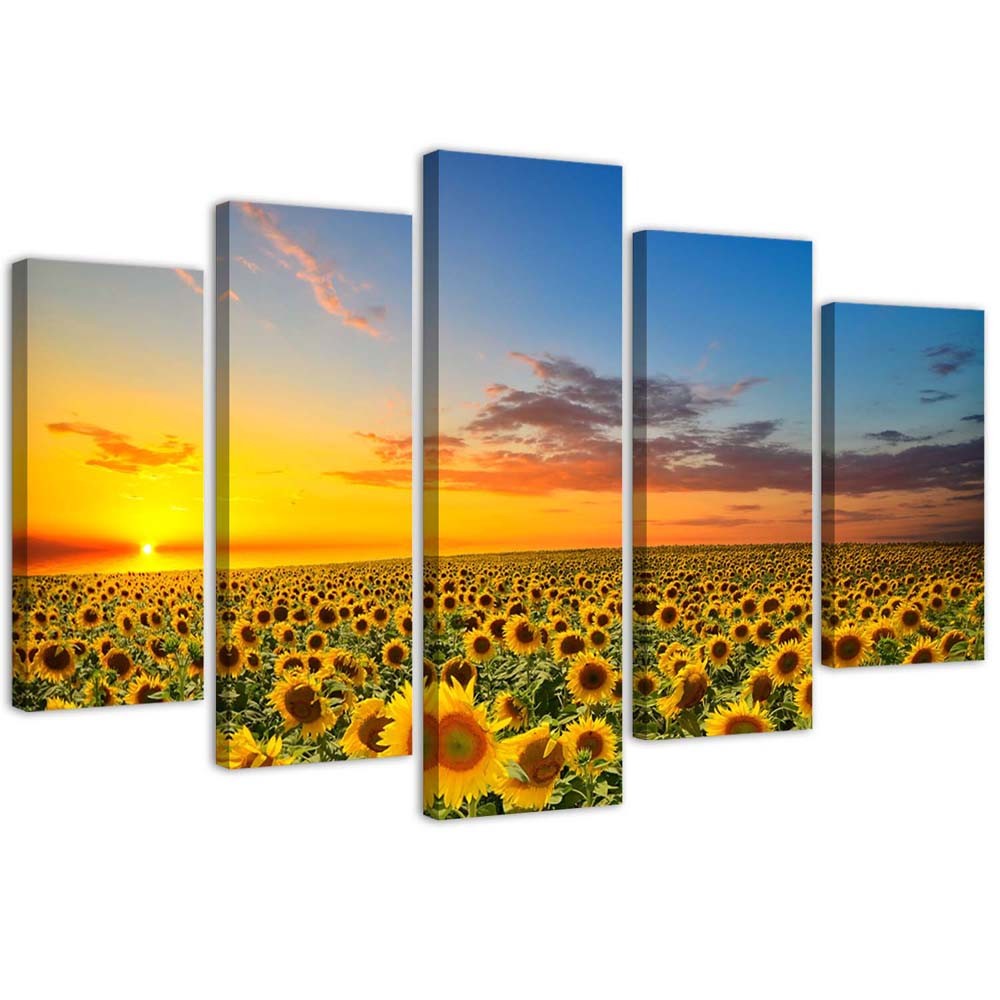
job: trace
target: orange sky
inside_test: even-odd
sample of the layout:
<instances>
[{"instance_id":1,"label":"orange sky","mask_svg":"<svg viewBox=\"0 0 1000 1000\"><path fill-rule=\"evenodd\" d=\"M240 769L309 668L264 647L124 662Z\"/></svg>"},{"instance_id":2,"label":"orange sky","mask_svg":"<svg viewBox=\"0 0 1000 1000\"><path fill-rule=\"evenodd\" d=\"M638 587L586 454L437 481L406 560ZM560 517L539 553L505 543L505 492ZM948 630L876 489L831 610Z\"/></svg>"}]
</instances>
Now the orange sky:
<instances>
[{"instance_id":1,"label":"orange sky","mask_svg":"<svg viewBox=\"0 0 1000 1000\"><path fill-rule=\"evenodd\" d=\"M46 573L197 568L202 564L202 305L200 273L161 268L31 261L27 273L27 370L19 375L27 388L24 413L26 456L15 447L15 478L26 482L26 524L15 526L15 549L27 553L29 573Z\"/></svg>"}]
</instances>

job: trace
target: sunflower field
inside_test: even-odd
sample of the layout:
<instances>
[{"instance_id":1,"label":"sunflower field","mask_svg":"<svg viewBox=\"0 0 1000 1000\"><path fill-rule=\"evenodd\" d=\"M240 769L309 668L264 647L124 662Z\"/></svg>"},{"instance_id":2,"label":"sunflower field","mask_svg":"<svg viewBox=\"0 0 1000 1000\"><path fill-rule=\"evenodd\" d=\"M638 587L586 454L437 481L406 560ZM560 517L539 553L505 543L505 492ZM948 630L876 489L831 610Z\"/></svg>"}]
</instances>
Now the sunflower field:
<instances>
[{"instance_id":1,"label":"sunflower field","mask_svg":"<svg viewBox=\"0 0 1000 1000\"><path fill-rule=\"evenodd\" d=\"M34 576L14 578L12 701L16 708L32 711L195 700L203 697L202 576L201 570L178 572Z\"/></svg>"},{"instance_id":2,"label":"sunflower field","mask_svg":"<svg viewBox=\"0 0 1000 1000\"><path fill-rule=\"evenodd\" d=\"M811 545L807 544L664 546L634 550L633 639L633 735L644 740L751 733L811 728L812 712L811 625L812 609Z\"/></svg>"},{"instance_id":3,"label":"sunflower field","mask_svg":"<svg viewBox=\"0 0 1000 1000\"><path fill-rule=\"evenodd\" d=\"M429 817L441 819L616 804L622 801L621 551L601 549L438 558L428 562L424 586L423 728L424 808Z\"/></svg>"},{"instance_id":4,"label":"sunflower field","mask_svg":"<svg viewBox=\"0 0 1000 1000\"><path fill-rule=\"evenodd\" d=\"M823 545L822 663L834 667L973 661L984 660L984 551L982 543L837 543Z\"/></svg>"},{"instance_id":5,"label":"sunflower field","mask_svg":"<svg viewBox=\"0 0 1000 1000\"><path fill-rule=\"evenodd\" d=\"M366 563L219 571L218 575L216 676L217 680L217 763L233 769L322 761L398 756L410 754L412 697L410 692L412 621L410 560L397 559Z\"/></svg>"}]
</instances>

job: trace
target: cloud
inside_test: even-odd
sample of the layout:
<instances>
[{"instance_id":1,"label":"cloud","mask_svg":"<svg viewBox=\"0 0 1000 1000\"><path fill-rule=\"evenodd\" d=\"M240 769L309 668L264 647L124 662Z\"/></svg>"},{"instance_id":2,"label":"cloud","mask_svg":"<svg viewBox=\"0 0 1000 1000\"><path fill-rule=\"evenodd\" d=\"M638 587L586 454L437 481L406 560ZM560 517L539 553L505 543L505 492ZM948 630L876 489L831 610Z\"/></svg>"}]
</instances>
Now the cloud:
<instances>
[{"instance_id":1,"label":"cloud","mask_svg":"<svg viewBox=\"0 0 1000 1000\"><path fill-rule=\"evenodd\" d=\"M948 393L940 390L930 389L925 389L920 391L920 403L929 404L957 398L955 394Z\"/></svg>"},{"instance_id":2,"label":"cloud","mask_svg":"<svg viewBox=\"0 0 1000 1000\"><path fill-rule=\"evenodd\" d=\"M50 432L58 434L74 434L92 439L98 454L86 460L84 464L124 473L136 473L145 468L172 466L193 471L197 466L192 460L197 449L195 444L179 441L175 435L166 435L159 447L144 447L132 444L130 436L91 424L76 422L58 422L45 425Z\"/></svg>"},{"instance_id":3,"label":"cloud","mask_svg":"<svg viewBox=\"0 0 1000 1000\"><path fill-rule=\"evenodd\" d=\"M837 494L854 496L891 491L913 492L937 488L958 492L977 492L982 489L984 470L984 439L980 437L971 441L950 445L933 445L919 444L894 453L877 453L841 452L831 461L831 455L824 456L824 478L828 475Z\"/></svg>"},{"instance_id":4,"label":"cloud","mask_svg":"<svg viewBox=\"0 0 1000 1000\"><path fill-rule=\"evenodd\" d=\"M228 299L234 302L239 302L240 298L238 294L230 288L226 290L218 296L220 302L224 301Z\"/></svg>"},{"instance_id":5,"label":"cloud","mask_svg":"<svg viewBox=\"0 0 1000 1000\"><path fill-rule=\"evenodd\" d=\"M924 356L933 360L929 367L930 371L941 376L946 376L957 371L975 357L976 352L971 349L958 346L953 344L947 343L927 348L923 351Z\"/></svg>"},{"instance_id":6,"label":"cloud","mask_svg":"<svg viewBox=\"0 0 1000 1000\"><path fill-rule=\"evenodd\" d=\"M184 284L197 294L203 295L203 288L194 275L185 269L175 267L174 272Z\"/></svg>"},{"instance_id":7,"label":"cloud","mask_svg":"<svg viewBox=\"0 0 1000 1000\"><path fill-rule=\"evenodd\" d=\"M735 512L756 511L763 509L760 504L732 504L727 505L727 509Z\"/></svg>"},{"instance_id":8,"label":"cloud","mask_svg":"<svg viewBox=\"0 0 1000 1000\"><path fill-rule=\"evenodd\" d=\"M256 274L262 270L261 266L246 257L241 256L237 256L233 259L252 273Z\"/></svg>"},{"instance_id":9,"label":"cloud","mask_svg":"<svg viewBox=\"0 0 1000 1000\"><path fill-rule=\"evenodd\" d=\"M883 430L883 431L867 433L865 437L893 445L907 443L927 441L932 439L932 435L922 436L912 436L896 430Z\"/></svg>"},{"instance_id":10,"label":"cloud","mask_svg":"<svg viewBox=\"0 0 1000 1000\"><path fill-rule=\"evenodd\" d=\"M376 338L381 336L380 331L364 316L349 309L342 300L334 285L335 270L329 267L324 267L312 253L296 242L280 228L274 215L259 205L244 202L239 204L241 211L257 228L286 263L291 260L297 269L294 276L310 286L316 302L323 310L341 320L343 324Z\"/></svg>"},{"instance_id":11,"label":"cloud","mask_svg":"<svg viewBox=\"0 0 1000 1000\"><path fill-rule=\"evenodd\" d=\"M984 415L980 413L981 414L973 414L962 417L961 420L965 422L974 422L980 424L984 424Z\"/></svg>"}]
</instances>

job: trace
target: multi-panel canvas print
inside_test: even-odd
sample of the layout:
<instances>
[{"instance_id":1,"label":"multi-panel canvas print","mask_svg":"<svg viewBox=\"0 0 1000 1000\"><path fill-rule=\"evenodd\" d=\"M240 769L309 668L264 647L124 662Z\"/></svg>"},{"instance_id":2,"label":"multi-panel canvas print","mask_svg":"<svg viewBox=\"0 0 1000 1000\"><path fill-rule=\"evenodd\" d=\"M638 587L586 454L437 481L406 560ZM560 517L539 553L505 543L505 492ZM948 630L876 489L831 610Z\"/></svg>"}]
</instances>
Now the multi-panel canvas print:
<instances>
[{"instance_id":1,"label":"multi-panel canvas print","mask_svg":"<svg viewBox=\"0 0 1000 1000\"><path fill-rule=\"evenodd\" d=\"M202 274L194 270L31 259L14 264L12 343L13 706L29 711L186 701L203 697L202 478Z\"/></svg>"},{"instance_id":2,"label":"multi-panel canvas print","mask_svg":"<svg viewBox=\"0 0 1000 1000\"><path fill-rule=\"evenodd\" d=\"M822 312L822 663L835 667L973 661L984 659L984 314L980 310L831 303Z\"/></svg>"},{"instance_id":3,"label":"multi-panel canvas print","mask_svg":"<svg viewBox=\"0 0 1000 1000\"><path fill-rule=\"evenodd\" d=\"M633 577L633 735L648 740L808 729L812 720L811 427L812 338L811 243L802 241L653 231L635 233L633 247L634 480Z\"/></svg>"},{"instance_id":4,"label":"multi-panel canvas print","mask_svg":"<svg viewBox=\"0 0 1000 1000\"><path fill-rule=\"evenodd\" d=\"M410 754L411 734L411 319L411 218L407 215L240 202L220 205L216 217L217 401L217 761L227 768L241 768Z\"/></svg>"},{"instance_id":5,"label":"multi-panel canvas print","mask_svg":"<svg viewBox=\"0 0 1000 1000\"><path fill-rule=\"evenodd\" d=\"M620 167L436 151L424 160L424 679L423 752L425 813L437 819L615 804L621 801L621 349L622 195Z\"/></svg>"}]
</instances>

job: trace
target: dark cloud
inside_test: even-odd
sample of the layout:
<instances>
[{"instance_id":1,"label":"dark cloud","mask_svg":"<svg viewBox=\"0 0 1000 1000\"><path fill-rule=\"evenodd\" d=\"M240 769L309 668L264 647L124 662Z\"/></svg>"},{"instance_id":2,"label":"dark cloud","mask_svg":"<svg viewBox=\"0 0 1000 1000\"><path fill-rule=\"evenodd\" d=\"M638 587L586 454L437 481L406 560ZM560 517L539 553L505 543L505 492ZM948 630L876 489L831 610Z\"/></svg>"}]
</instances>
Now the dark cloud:
<instances>
[{"instance_id":1,"label":"dark cloud","mask_svg":"<svg viewBox=\"0 0 1000 1000\"><path fill-rule=\"evenodd\" d=\"M958 370L974 358L976 352L972 349L947 343L927 348L923 352L924 356L931 359L930 370L937 375L946 376Z\"/></svg>"},{"instance_id":2,"label":"dark cloud","mask_svg":"<svg viewBox=\"0 0 1000 1000\"><path fill-rule=\"evenodd\" d=\"M756 511L761 509L761 505L757 504L731 504L726 506L728 510L739 512L743 512Z\"/></svg>"},{"instance_id":3,"label":"dark cloud","mask_svg":"<svg viewBox=\"0 0 1000 1000\"><path fill-rule=\"evenodd\" d=\"M957 398L955 394L933 389L925 389L920 391L920 402L926 404L934 403Z\"/></svg>"},{"instance_id":4,"label":"dark cloud","mask_svg":"<svg viewBox=\"0 0 1000 1000\"><path fill-rule=\"evenodd\" d=\"M962 421L971 422L982 424L984 423L984 414L972 414L961 418Z\"/></svg>"},{"instance_id":5,"label":"dark cloud","mask_svg":"<svg viewBox=\"0 0 1000 1000\"><path fill-rule=\"evenodd\" d=\"M984 438L948 445L916 445L894 453L865 454L857 452L844 452L837 455L832 463L829 456L824 456L824 472L832 474L831 483L839 495L860 495L891 491L915 491L938 488L959 492L978 491L982 489L984 470Z\"/></svg>"},{"instance_id":6,"label":"dark cloud","mask_svg":"<svg viewBox=\"0 0 1000 1000\"><path fill-rule=\"evenodd\" d=\"M932 435L920 436L912 436L899 431L890 429L877 432L866 433L865 437L893 445L897 444L919 442L927 441L932 439Z\"/></svg>"}]
</instances>

